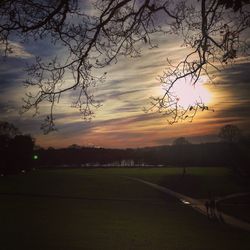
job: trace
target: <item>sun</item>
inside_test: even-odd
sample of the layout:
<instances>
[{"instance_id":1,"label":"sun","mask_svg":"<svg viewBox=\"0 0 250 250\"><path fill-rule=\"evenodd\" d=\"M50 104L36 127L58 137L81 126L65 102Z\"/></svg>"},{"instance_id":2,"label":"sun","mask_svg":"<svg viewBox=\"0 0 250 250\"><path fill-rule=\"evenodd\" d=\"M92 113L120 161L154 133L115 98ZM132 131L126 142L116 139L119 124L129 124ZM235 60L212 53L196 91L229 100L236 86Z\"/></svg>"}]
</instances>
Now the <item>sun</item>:
<instances>
[{"instance_id":1,"label":"sun","mask_svg":"<svg viewBox=\"0 0 250 250\"><path fill-rule=\"evenodd\" d=\"M211 93L205 85L206 81L205 79L202 79L194 85L190 83L192 82L187 80L189 79L185 79L175 83L175 84L171 89L170 94L175 98L178 103L179 106L183 108L187 108L194 105L198 103L203 103L206 105L211 102L212 98L212 94Z\"/></svg>"}]
</instances>

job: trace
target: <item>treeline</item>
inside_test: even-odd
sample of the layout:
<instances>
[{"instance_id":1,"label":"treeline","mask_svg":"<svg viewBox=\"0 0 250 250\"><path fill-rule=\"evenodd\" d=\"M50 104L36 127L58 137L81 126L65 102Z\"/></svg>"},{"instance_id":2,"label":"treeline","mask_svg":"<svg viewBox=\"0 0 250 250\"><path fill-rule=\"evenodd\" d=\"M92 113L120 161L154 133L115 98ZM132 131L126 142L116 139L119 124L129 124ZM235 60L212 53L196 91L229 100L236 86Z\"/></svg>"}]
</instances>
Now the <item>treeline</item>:
<instances>
[{"instance_id":1,"label":"treeline","mask_svg":"<svg viewBox=\"0 0 250 250\"><path fill-rule=\"evenodd\" d=\"M13 125L6 122L0 122L0 156L1 154L0 161L0 175L13 174L18 173L22 171L24 172L30 170L32 167L34 142L33 138L29 135L22 135L20 131Z\"/></svg>"},{"instance_id":2,"label":"treeline","mask_svg":"<svg viewBox=\"0 0 250 250\"><path fill-rule=\"evenodd\" d=\"M235 168L240 168L245 171L248 171L248 164L250 167L250 143L248 140L235 143L222 142L218 143L191 144L187 144L133 149L111 149L99 148L77 147L72 147L61 149L40 149L35 152L39 158L37 163L42 166L87 166L112 164L118 166L125 166L127 161L127 166L145 166L149 165L157 166L161 165L168 166L223 166Z\"/></svg>"},{"instance_id":3,"label":"treeline","mask_svg":"<svg viewBox=\"0 0 250 250\"><path fill-rule=\"evenodd\" d=\"M250 176L250 137L243 136L240 130L235 125L227 125L222 128L219 134L221 142L214 143L192 144L184 137L177 138L172 145L132 149L115 149L88 147L82 147L75 144L67 148L57 149L52 148L44 149L42 148L34 150L34 139L28 135L22 135L15 126L6 122L0 122L0 174L17 173L21 171L27 171L34 167L88 167L101 166L106 167L110 166L121 167L168 166L178 166L183 167L194 166L203 167L201 166L229 167L233 169L241 175L245 175Z\"/></svg>"}]
</instances>

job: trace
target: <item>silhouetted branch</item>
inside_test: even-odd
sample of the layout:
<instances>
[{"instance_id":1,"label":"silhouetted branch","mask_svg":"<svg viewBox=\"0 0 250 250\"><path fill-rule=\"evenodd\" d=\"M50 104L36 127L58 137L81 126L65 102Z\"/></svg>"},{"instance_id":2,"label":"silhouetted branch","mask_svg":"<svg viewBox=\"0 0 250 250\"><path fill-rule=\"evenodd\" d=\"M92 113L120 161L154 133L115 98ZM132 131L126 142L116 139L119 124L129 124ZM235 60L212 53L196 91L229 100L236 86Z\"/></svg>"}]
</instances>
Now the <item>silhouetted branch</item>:
<instances>
[{"instance_id":1,"label":"silhouetted branch","mask_svg":"<svg viewBox=\"0 0 250 250\"><path fill-rule=\"evenodd\" d=\"M84 3L74 0L46 1L24 0L6 0L0 2L0 42L4 47L5 54L11 51L10 35L26 40L50 39L53 44L61 44L65 49L61 55L52 59L43 60L37 56L35 63L28 68L29 79L24 84L31 90L27 93L22 110L27 111L33 109L37 114L40 103L49 102L50 110L42 127L47 132L54 129L54 108L64 94L79 93L71 106L78 108L84 118L90 118L93 114L93 109L100 106L95 100L89 90L105 79L105 74L97 76L95 71L118 61L120 56L128 56L135 57L140 56L140 45L145 44L152 48L156 46L152 41L152 35L159 33L175 33L183 37L183 46L192 50L184 59L174 66L168 61L167 69L160 78L165 90L165 95L153 99L152 107L148 110L157 110L171 116L171 123L188 118L193 118L199 109L204 110L208 109L201 100L186 108L181 107L175 95L171 91L172 87L183 79L188 79L194 86L205 74L211 78L209 71L210 68L220 69L219 64L224 65L235 60L238 54L248 46L240 38L240 34L249 27L249 10L243 6L248 6L249 0L242 0L240 5L233 2L231 6L224 0L199 0L197 6L188 5L185 1L157 0L97 0L93 2L95 9L92 15L85 7ZM72 80L66 80L70 75Z\"/></svg>"},{"instance_id":2,"label":"silhouetted branch","mask_svg":"<svg viewBox=\"0 0 250 250\"><path fill-rule=\"evenodd\" d=\"M185 18L183 18L178 28L173 27L175 33L182 35L184 41L183 46L191 50L178 64L174 65L168 60L167 70L160 77L160 81L164 88L165 92L163 96L156 98L152 98L152 105L149 110L158 110L171 117L169 121L171 124L185 119L192 121L198 110L210 110L201 100L189 105L188 107L183 107L180 103L178 96L171 92L174 85L179 84L183 81L187 81L189 84L194 85L203 77L207 77L208 81L212 81L212 77L211 73L212 69L220 70L220 68L229 63L234 63L237 58L237 54L242 55L241 51L246 51L249 46L245 42L240 40L240 34L249 27L250 22L249 8L226 9L231 6L226 5L226 1L210 0L202 0L198 1L201 6L189 7L185 6ZM249 4L249 0L244 2Z\"/></svg>"}]
</instances>

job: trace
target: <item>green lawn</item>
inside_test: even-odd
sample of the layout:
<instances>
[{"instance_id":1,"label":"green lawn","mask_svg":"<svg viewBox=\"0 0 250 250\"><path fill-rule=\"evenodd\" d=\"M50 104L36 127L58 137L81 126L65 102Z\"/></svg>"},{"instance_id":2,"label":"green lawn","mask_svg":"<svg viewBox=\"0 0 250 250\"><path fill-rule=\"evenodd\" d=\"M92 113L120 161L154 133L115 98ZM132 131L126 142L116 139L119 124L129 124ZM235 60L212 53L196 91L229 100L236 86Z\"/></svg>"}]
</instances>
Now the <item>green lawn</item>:
<instances>
[{"instance_id":1,"label":"green lawn","mask_svg":"<svg viewBox=\"0 0 250 250\"><path fill-rule=\"evenodd\" d=\"M13 249L52 250L97 249L189 249L249 249L250 241L249 233L209 220L173 198L167 196L141 183L124 178L123 176L136 176L164 184L163 180L170 180L171 176L177 178L179 169L95 169L53 170L38 170L25 175L0 177L0 220L1 250ZM193 170L199 174L199 170Z\"/></svg>"}]
</instances>

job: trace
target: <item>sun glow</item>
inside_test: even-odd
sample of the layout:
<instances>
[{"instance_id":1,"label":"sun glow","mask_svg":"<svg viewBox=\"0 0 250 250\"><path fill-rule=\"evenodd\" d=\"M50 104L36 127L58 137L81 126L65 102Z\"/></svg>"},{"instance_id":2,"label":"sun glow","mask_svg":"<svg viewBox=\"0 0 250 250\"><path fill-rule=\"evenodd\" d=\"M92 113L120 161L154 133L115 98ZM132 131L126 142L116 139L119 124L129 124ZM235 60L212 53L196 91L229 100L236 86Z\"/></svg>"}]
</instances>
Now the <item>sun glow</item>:
<instances>
[{"instance_id":1,"label":"sun glow","mask_svg":"<svg viewBox=\"0 0 250 250\"><path fill-rule=\"evenodd\" d=\"M184 108L187 108L198 103L203 103L206 105L211 102L212 98L211 92L208 89L205 85L205 80L203 80L203 79L199 81L194 85L192 85L187 79L182 81L176 82L176 83L171 89L170 93L173 97L178 103L178 105Z\"/></svg>"}]
</instances>

